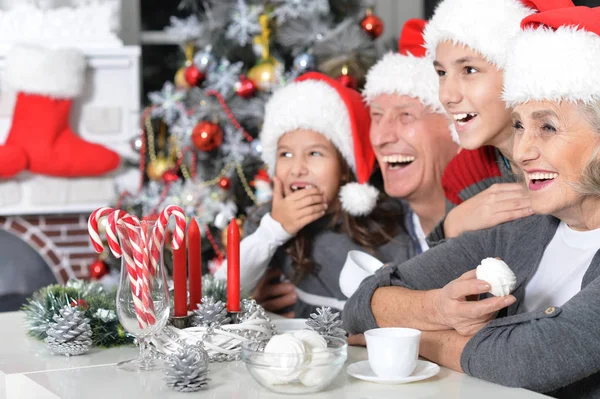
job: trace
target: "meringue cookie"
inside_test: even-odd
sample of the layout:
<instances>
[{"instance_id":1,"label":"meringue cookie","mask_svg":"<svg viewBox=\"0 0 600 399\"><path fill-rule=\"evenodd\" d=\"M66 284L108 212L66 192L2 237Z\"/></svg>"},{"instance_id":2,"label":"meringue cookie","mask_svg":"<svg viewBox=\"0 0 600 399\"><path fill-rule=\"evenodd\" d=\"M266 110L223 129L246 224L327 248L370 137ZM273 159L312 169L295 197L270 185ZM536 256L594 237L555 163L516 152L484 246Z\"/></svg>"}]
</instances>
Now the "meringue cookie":
<instances>
[{"instance_id":1,"label":"meringue cookie","mask_svg":"<svg viewBox=\"0 0 600 399\"><path fill-rule=\"evenodd\" d=\"M490 284L491 288L489 292L495 296L507 296L513 291L516 285L516 277L515 275L505 262L498 258L487 258L482 260L480 265L476 268L476 275L477 279L485 281Z\"/></svg>"},{"instance_id":2,"label":"meringue cookie","mask_svg":"<svg viewBox=\"0 0 600 399\"><path fill-rule=\"evenodd\" d=\"M329 365L331 355L326 348L313 348L312 352L311 361L307 367L307 370L302 374L299 377L301 383L306 386L317 386L323 384L330 379L332 373L337 371Z\"/></svg>"},{"instance_id":3,"label":"meringue cookie","mask_svg":"<svg viewBox=\"0 0 600 399\"><path fill-rule=\"evenodd\" d=\"M308 352L313 352L315 348L320 348L322 349L327 348L327 343L323 337L315 331L306 329L304 330L300 330L293 332L293 336L299 339L307 346Z\"/></svg>"},{"instance_id":4,"label":"meringue cookie","mask_svg":"<svg viewBox=\"0 0 600 399\"><path fill-rule=\"evenodd\" d=\"M283 356L276 358L271 358L271 366L273 366L272 375L272 380L274 384L278 383L281 384L290 382L298 378L302 372L301 366L307 362L307 356L304 356L307 351L305 343L291 334L274 335L269 341L264 349L264 353L279 354ZM286 355L300 355L298 356L284 356Z\"/></svg>"}]
</instances>

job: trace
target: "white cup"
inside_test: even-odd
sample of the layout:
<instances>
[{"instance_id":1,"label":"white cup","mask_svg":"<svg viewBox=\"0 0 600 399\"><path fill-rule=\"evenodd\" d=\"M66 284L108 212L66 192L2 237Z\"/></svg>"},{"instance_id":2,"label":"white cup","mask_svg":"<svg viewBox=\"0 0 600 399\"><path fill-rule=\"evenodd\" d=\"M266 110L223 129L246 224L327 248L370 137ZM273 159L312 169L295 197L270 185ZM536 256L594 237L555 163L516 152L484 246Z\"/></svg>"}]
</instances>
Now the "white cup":
<instances>
[{"instance_id":1,"label":"white cup","mask_svg":"<svg viewBox=\"0 0 600 399\"><path fill-rule=\"evenodd\" d=\"M353 250L348 252L347 258L339 277L339 283L341 291L348 299L357 290L360 284L364 279L373 274L377 270L383 266L383 263L374 257L364 252Z\"/></svg>"},{"instance_id":2,"label":"white cup","mask_svg":"<svg viewBox=\"0 0 600 399\"><path fill-rule=\"evenodd\" d=\"M376 375L382 378L401 378L410 376L416 368L419 352L419 347L421 335L421 331L409 328L376 328L365 332L369 364Z\"/></svg>"}]
</instances>

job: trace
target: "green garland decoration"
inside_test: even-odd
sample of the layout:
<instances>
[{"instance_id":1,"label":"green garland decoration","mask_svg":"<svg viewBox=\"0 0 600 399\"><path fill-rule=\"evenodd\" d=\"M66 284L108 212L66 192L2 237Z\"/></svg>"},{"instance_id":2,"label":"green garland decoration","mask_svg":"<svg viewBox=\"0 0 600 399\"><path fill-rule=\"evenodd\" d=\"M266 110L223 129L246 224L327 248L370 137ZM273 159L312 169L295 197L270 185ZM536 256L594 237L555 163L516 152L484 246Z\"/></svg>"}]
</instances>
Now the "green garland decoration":
<instances>
[{"instance_id":1,"label":"green garland decoration","mask_svg":"<svg viewBox=\"0 0 600 399\"><path fill-rule=\"evenodd\" d=\"M59 310L66 305L78 306L85 311L85 317L89 318L92 331L92 339L94 346L105 347L114 347L133 343L133 337L125 331L119 322L116 313L116 289L106 292L100 283L94 282L86 282L78 280L71 280L64 286L57 284L44 287L37 291L29 298L21 310L25 312L25 324L29 335L38 340L44 340L50 322L55 314L59 314Z\"/></svg>"},{"instance_id":2,"label":"green garland decoration","mask_svg":"<svg viewBox=\"0 0 600 399\"><path fill-rule=\"evenodd\" d=\"M71 280L64 286L57 284L47 286L35 292L26 302L21 309L25 314L25 326L29 335L38 340L44 340L47 336L46 332L55 315L66 305L78 306L85 311L85 315L90 321L93 345L106 348L124 345L133 343L134 337L126 332L118 320L116 312L116 289L107 292L99 282L88 282L80 280ZM202 277L203 296L211 296L217 301L227 302L227 286L225 281L215 279L210 274ZM248 297L247 293L242 293L242 298Z\"/></svg>"}]
</instances>

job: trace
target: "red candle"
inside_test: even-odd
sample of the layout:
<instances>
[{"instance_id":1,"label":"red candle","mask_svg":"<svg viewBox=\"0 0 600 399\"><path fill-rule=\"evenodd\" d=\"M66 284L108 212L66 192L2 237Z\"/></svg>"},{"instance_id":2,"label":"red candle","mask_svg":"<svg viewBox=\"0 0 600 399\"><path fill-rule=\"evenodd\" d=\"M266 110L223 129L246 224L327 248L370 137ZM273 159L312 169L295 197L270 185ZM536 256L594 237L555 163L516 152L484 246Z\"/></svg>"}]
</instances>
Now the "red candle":
<instances>
[{"instance_id":1,"label":"red candle","mask_svg":"<svg viewBox=\"0 0 600 399\"><path fill-rule=\"evenodd\" d=\"M232 219L228 227L227 242L227 307L229 312L240 312L240 239L238 226L236 220Z\"/></svg>"},{"instance_id":2,"label":"red candle","mask_svg":"<svg viewBox=\"0 0 600 399\"><path fill-rule=\"evenodd\" d=\"M186 266L187 261L186 250L186 240L184 239L182 244L179 249L173 251L173 269L174 291L174 316L177 317L187 316L187 283L186 279L187 275Z\"/></svg>"},{"instance_id":3,"label":"red candle","mask_svg":"<svg viewBox=\"0 0 600 399\"><path fill-rule=\"evenodd\" d=\"M199 227L196 219L192 218L188 230L188 271L189 279L190 301L189 307L192 311L197 309L198 305L201 301L202 293L202 273L201 250L201 237Z\"/></svg>"}]
</instances>

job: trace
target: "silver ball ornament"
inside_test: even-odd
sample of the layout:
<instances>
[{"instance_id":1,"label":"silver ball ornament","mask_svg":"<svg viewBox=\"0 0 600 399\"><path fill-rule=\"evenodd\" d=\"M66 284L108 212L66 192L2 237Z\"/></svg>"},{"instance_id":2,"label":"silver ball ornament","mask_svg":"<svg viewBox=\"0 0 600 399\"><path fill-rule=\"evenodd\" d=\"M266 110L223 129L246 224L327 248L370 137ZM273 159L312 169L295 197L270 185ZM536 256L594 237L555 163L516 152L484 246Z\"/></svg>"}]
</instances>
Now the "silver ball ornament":
<instances>
[{"instance_id":1,"label":"silver ball ornament","mask_svg":"<svg viewBox=\"0 0 600 399\"><path fill-rule=\"evenodd\" d=\"M260 140L261 139L253 139L251 143L251 151L253 155L258 156L262 154L263 148L262 144Z\"/></svg>"},{"instance_id":2,"label":"silver ball ornament","mask_svg":"<svg viewBox=\"0 0 600 399\"><path fill-rule=\"evenodd\" d=\"M307 53L301 53L294 58L293 63L293 67L296 71L301 72L313 70L316 68L316 61L314 55Z\"/></svg>"},{"instance_id":3,"label":"silver ball ornament","mask_svg":"<svg viewBox=\"0 0 600 399\"><path fill-rule=\"evenodd\" d=\"M212 53L210 47L209 47L196 53L193 60L194 65L198 68L199 71L205 73L211 69L215 64L216 66L216 61L215 57Z\"/></svg>"},{"instance_id":4,"label":"silver ball ornament","mask_svg":"<svg viewBox=\"0 0 600 399\"><path fill-rule=\"evenodd\" d=\"M132 138L130 141L130 146L133 151L139 154L143 146L143 140L141 136L139 136Z\"/></svg>"}]
</instances>

